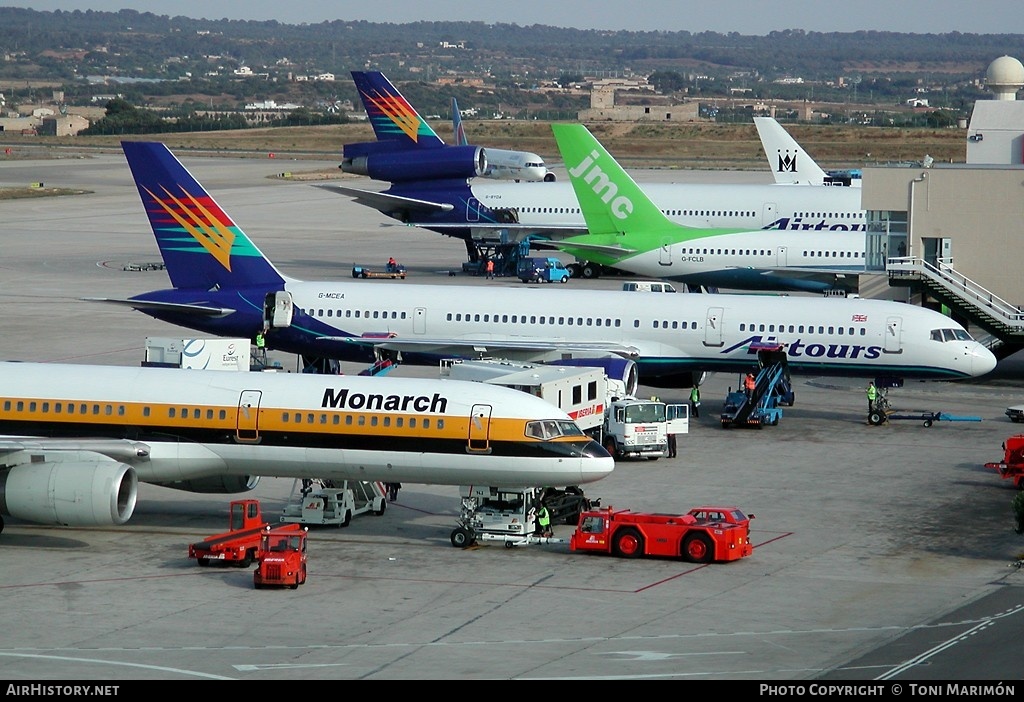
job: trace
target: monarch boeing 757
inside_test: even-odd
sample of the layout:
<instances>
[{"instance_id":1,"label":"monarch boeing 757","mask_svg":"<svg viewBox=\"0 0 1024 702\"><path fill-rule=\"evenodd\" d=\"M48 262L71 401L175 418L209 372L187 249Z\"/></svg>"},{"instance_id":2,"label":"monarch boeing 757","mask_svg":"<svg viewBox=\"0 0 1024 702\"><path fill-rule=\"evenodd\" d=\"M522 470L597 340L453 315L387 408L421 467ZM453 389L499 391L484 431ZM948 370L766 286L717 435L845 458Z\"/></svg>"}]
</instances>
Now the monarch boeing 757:
<instances>
[{"instance_id":1,"label":"monarch boeing 757","mask_svg":"<svg viewBox=\"0 0 1024 702\"><path fill-rule=\"evenodd\" d=\"M467 381L26 363L0 362L0 513L43 524L73 526L121 525L129 520L136 504L138 481L199 493L234 493L253 489L261 476L496 486L575 485L601 479L613 470L613 459L563 412L543 400L517 390Z\"/></svg>"}]
</instances>

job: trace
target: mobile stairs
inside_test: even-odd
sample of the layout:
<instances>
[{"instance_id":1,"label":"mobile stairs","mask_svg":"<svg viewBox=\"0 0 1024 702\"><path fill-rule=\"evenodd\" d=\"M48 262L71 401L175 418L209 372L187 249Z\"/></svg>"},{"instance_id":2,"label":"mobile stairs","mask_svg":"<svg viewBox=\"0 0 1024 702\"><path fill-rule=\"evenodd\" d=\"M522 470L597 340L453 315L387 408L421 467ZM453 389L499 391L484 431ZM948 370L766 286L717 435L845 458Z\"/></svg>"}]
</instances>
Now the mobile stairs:
<instances>
[{"instance_id":1,"label":"mobile stairs","mask_svg":"<svg viewBox=\"0 0 1024 702\"><path fill-rule=\"evenodd\" d=\"M720 417L722 427L727 429L735 427L762 428L765 424L773 426L778 425L783 413L781 405L793 406L795 396L789 374L785 351L781 344L757 346L759 368L753 392L749 398L744 390L741 376L738 391L729 390Z\"/></svg>"}]
</instances>

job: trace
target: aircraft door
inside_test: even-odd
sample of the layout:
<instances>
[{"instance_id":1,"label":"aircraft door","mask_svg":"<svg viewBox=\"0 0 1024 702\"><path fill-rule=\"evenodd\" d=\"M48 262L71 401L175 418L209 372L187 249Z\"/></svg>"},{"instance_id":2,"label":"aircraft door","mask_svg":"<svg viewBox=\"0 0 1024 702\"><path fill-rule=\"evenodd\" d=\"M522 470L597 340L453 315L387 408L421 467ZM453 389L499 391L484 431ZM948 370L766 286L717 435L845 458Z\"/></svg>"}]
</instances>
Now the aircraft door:
<instances>
[{"instance_id":1,"label":"aircraft door","mask_svg":"<svg viewBox=\"0 0 1024 702\"><path fill-rule=\"evenodd\" d=\"M886 326L884 344L884 353L902 353L902 317L889 317L886 322Z\"/></svg>"},{"instance_id":2,"label":"aircraft door","mask_svg":"<svg viewBox=\"0 0 1024 702\"><path fill-rule=\"evenodd\" d=\"M467 200L466 218L468 222L476 222L480 221L481 217L480 211L482 206L480 202L474 197L469 197Z\"/></svg>"},{"instance_id":3,"label":"aircraft door","mask_svg":"<svg viewBox=\"0 0 1024 702\"><path fill-rule=\"evenodd\" d=\"M778 217L778 208L776 203L763 203L761 227L765 227L774 223Z\"/></svg>"},{"instance_id":4,"label":"aircraft door","mask_svg":"<svg viewBox=\"0 0 1024 702\"><path fill-rule=\"evenodd\" d=\"M666 238L662 242L659 251L659 265L668 267L672 265L671 252L671 239Z\"/></svg>"},{"instance_id":5,"label":"aircraft door","mask_svg":"<svg viewBox=\"0 0 1024 702\"><path fill-rule=\"evenodd\" d=\"M471 411L468 438L467 451L471 453L490 453L489 438L489 432L492 410L492 405L474 404Z\"/></svg>"},{"instance_id":6,"label":"aircraft door","mask_svg":"<svg viewBox=\"0 0 1024 702\"><path fill-rule=\"evenodd\" d=\"M784 246L777 246L777 256L776 265L783 268L788 266L788 247Z\"/></svg>"},{"instance_id":7,"label":"aircraft door","mask_svg":"<svg viewBox=\"0 0 1024 702\"><path fill-rule=\"evenodd\" d=\"M263 315L265 328L286 328L291 326L294 307L291 292L282 290L269 293L265 296Z\"/></svg>"},{"instance_id":8,"label":"aircraft door","mask_svg":"<svg viewBox=\"0 0 1024 702\"><path fill-rule=\"evenodd\" d=\"M710 346L721 347L724 343L722 337L722 318L724 311L722 307L712 307L707 310L705 322L705 331L704 346Z\"/></svg>"},{"instance_id":9,"label":"aircraft door","mask_svg":"<svg viewBox=\"0 0 1024 702\"><path fill-rule=\"evenodd\" d=\"M236 442L254 443L259 441L259 433L258 420L261 397L261 391L255 390L243 390L240 396L238 404L236 423Z\"/></svg>"},{"instance_id":10,"label":"aircraft door","mask_svg":"<svg viewBox=\"0 0 1024 702\"><path fill-rule=\"evenodd\" d=\"M418 307L414 308L413 317L413 330L414 334L425 334L426 312L426 308Z\"/></svg>"}]
</instances>

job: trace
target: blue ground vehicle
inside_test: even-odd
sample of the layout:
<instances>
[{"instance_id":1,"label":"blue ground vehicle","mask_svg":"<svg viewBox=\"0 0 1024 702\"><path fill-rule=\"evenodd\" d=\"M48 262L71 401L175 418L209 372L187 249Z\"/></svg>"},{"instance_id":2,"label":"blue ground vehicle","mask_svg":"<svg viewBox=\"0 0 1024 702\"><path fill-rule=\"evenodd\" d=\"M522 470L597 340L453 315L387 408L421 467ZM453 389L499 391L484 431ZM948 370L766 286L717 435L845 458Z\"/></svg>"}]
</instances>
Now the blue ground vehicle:
<instances>
[{"instance_id":1,"label":"blue ground vehicle","mask_svg":"<svg viewBox=\"0 0 1024 702\"><path fill-rule=\"evenodd\" d=\"M534 257L520 258L517 268L517 276L524 282L553 282L566 283L571 276L569 269L557 258L549 257L544 258Z\"/></svg>"}]
</instances>

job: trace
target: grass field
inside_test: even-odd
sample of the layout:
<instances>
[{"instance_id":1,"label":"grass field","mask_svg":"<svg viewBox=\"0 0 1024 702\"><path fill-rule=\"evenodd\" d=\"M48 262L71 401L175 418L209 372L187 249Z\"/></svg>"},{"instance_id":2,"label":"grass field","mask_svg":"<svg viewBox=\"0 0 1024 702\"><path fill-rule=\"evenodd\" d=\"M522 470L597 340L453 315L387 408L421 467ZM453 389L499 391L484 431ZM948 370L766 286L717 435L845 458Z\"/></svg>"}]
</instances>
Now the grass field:
<instances>
[{"instance_id":1,"label":"grass field","mask_svg":"<svg viewBox=\"0 0 1024 702\"><path fill-rule=\"evenodd\" d=\"M732 125L709 123L656 124L599 122L587 126L619 161L634 167L763 169L765 158L753 123ZM823 168L847 168L923 159L926 153L938 162L964 162L966 157L965 129L907 129L793 124L785 127ZM325 127L293 127L193 133L175 133L124 137L163 141L173 150L202 150L252 152L261 156L271 152L311 154L329 160L338 160L345 143L374 140L373 132L367 122ZM550 162L560 161L549 123L483 120L465 122L471 142L496 148L520 149L537 153ZM19 146L55 145L118 148L121 137L28 137L4 134L0 141L13 150L9 156L0 151L0 159L18 157ZM443 139L452 141L451 124L435 121L434 126Z\"/></svg>"}]
</instances>

